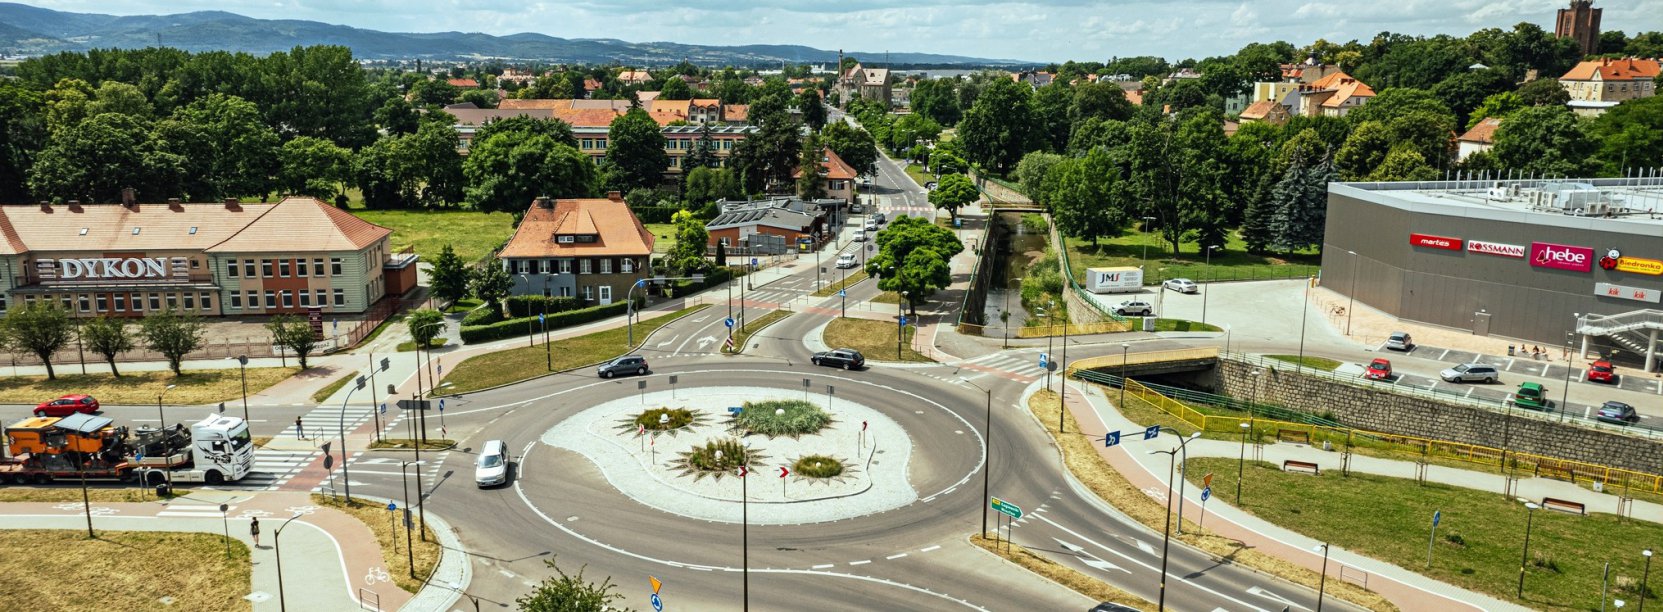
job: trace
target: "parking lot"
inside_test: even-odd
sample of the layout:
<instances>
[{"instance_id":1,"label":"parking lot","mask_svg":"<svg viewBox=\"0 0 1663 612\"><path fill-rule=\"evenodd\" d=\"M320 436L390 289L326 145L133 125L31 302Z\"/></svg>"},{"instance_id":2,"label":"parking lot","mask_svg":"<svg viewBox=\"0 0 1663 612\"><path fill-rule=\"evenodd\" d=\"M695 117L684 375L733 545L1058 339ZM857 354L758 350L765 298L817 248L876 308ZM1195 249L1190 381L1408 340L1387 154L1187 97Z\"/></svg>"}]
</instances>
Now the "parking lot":
<instances>
[{"instance_id":1,"label":"parking lot","mask_svg":"<svg viewBox=\"0 0 1663 612\"><path fill-rule=\"evenodd\" d=\"M1465 363L1480 363L1493 366L1504 372L1512 372L1545 379L1564 381L1567 376L1566 366L1551 363L1546 354L1539 358L1532 358L1528 353L1520 356L1506 357L1483 355L1471 352L1429 346L1417 345L1407 352L1397 352L1454 365ZM1626 390L1663 395L1663 386L1656 377L1646 375L1635 370L1626 370L1619 368L1617 384L1612 386ZM1572 368L1568 374L1573 382L1581 381L1585 373L1585 368ZM1387 354L1393 352L1380 348L1380 352ZM1587 383L1599 385L1604 383Z\"/></svg>"}]
</instances>

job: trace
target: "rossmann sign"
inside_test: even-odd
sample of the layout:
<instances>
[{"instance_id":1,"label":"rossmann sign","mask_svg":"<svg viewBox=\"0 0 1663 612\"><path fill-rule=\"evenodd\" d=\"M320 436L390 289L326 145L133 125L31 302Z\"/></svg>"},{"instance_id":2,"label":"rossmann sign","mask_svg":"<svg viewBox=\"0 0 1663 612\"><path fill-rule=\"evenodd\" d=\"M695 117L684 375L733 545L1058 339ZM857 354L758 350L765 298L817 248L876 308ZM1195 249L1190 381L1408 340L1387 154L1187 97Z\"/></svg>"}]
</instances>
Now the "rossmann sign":
<instances>
[{"instance_id":1,"label":"rossmann sign","mask_svg":"<svg viewBox=\"0 0 1663 612\"><path fill-rule=\"evenodd\" d=\"M1594 249L1586 247L1537 242L1533 242L1530 248L1529 259L1530 266L1579 272L1590 272L1594 261Z\"/></svg>"},{"instance_id":2,"label":"rossmann sign","mask_svg":"<svg viewBox=\"0 0 1663 612\"><path fill-rule=\"evenodd\" d=\"M1468 252L1514 258L1525 258L1529 250L1526 246L1475 240L1468 240L1467 245Z\"/></svg>"}]
</instances>

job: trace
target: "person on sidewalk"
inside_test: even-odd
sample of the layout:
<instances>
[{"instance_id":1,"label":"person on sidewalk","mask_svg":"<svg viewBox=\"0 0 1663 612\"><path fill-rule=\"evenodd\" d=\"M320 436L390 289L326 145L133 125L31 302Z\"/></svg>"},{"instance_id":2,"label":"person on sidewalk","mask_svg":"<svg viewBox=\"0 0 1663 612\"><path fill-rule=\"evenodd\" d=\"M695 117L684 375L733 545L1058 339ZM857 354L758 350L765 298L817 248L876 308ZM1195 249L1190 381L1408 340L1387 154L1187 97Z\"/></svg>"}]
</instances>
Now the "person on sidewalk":
<instances>
[{"instance_id":1,"label":"person on sidewalk","mask_svg":"<svg viewBox=\"0 0 1663 612\"><path fill-rule=\"evenodd\" d=\"M250 528L250 532L256 549L259 548L260 525L257 517L251 517Z\"/></svg>"},{"instance_id":2,"label":"person on sidewalk","mask_svg":"<svg viewBox=\"0 0 1663 612\"><path fill-rule=\"evenodd\" d=\"M301 416L297 416L295 420L296 434L296 438L300 440L305 440L304 431Z\"/></svg>"}]
</instances>

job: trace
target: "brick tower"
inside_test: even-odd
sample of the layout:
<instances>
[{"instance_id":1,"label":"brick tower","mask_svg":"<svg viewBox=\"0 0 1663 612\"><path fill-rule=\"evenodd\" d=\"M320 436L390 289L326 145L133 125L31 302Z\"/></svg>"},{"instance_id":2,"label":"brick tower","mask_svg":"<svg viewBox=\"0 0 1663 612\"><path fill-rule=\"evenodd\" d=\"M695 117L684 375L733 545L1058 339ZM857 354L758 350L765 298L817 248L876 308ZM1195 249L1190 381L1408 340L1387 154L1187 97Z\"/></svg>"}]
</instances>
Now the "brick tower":
<instances>
[{"instance_id":1,"label":"brick tower","mask_svg":"<svg viewBox=\"0 0 1663 612\"><path fill-rule=\"evenodd\" d=\"M1599 39L1599 29L1602 9L1592 8L1592 0L1572 0L1568 9L1559 9L1557 16L1555 34L1561 38L1571 38L1578 43L1584 55L1589 55L1597 52Z\"/></svg>"}]
</instances>

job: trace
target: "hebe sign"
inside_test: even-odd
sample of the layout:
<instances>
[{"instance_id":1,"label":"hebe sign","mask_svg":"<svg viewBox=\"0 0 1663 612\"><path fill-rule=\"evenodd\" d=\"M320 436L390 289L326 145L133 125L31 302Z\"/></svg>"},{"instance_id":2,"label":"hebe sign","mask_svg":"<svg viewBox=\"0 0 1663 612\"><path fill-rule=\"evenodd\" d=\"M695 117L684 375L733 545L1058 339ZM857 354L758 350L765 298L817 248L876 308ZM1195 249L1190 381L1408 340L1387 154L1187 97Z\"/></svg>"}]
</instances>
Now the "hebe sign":
<instances>
[{"instance_id":1,"label":"hebe sign","mask_svg":"<svg viewBox=\"0 0 1663 612\"><path fill-rule=\"evenodd\" d=\"M1530 264L1534 267L1542 267L1563 270L1582 272L1587 272L1591 270L1594 259L1594 252L1592 248L1548 243L1532 242L1530 250Z\"/></svg>"},{"instance_id":2,"label":"hebe sign","mask_svg":"<svg viewBox=\"0 0 1663 612\"><path fill-rule=\"evenodd\" d=\"M1422 234L1416 233L1410 233L1410 241L1412 245L1416 246L1458 251L1462 250L1463 243L1461 238L1456 238Z\"/></svg>"}]
</instances>

